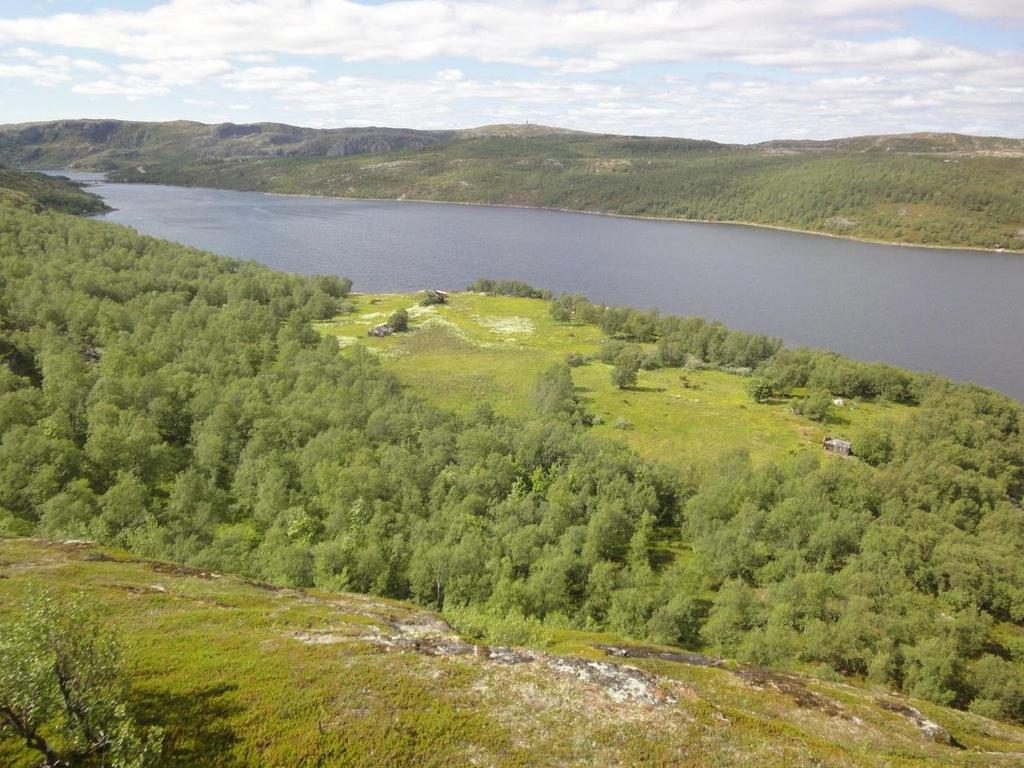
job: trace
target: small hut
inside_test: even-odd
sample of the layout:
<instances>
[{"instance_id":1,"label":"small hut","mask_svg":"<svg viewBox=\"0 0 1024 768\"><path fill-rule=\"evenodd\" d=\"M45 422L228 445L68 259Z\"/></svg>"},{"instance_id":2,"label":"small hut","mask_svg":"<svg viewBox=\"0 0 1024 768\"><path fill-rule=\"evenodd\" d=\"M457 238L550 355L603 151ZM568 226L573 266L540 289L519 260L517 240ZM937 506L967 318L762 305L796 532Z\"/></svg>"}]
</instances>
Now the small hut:
<instances>
[{"instance_id":1,"label":"small hut","mask_svg":"<svg viewBox=\"0 0 1024 768\"><path fill-rule=\"evenodd\" d=\"M826 436L823 440L823 449L827 452L834 453L846 457L853 455L852 444L850 441Z\"/></svg>"},{"instance_id":2,"label":"small hut","mask_svg":"<svg viewBox=\"0 0 1024 768\"><path fill-rule=\"evenodd\" d=\"M420 292L420 300L419 302L421 306L429 306L439 304L446 304L448 300L448 292L436 289L427 289Z\"/></svg>"},{"instance_id":3,"label":"small hut","mask_svg":"<svg viewBox=\"0 0 1024 768\"><path fill-rule=\"evenodd\" d=\"M395 331L394 327L388 323L383 323L369 329L368 336L377 337L384 337L393 334Z\"/></svg>"}]
</instances>

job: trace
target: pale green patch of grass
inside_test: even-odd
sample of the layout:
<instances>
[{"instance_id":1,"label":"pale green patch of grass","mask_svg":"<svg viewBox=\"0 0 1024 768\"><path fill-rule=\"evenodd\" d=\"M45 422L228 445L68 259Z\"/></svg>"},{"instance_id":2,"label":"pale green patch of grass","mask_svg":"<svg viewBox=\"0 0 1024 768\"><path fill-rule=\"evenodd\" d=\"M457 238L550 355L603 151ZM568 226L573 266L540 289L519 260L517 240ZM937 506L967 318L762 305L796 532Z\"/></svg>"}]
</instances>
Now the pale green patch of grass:
<instances>
[{"instance_id":1,"label":"pale green patch of grass","mask_svg":"<svg viewBox=\"0 0 1024 768\"><path fill-rule=\"evenodd\" d=\"M337 335L336 337L338 344L340 348L345 348L357 343L361 340L358 337L352 336Z\"/></svg>"},{"instance_id":2,"label":"pale green patch of grass","mask_svg":"<svg viewBox=\"0 0 1024 768\"><path fill-rule=\"evenodd\" d=\"M529 418L532 413L530 393L538 372L574 353L596 357L604 338L596 326L557 323L550 317L548 301L464 292L451 294L449 304L419 309L414 295L356 295L355 312L318 325L319 330L385 353L388 366L414 391L440 406L466 414L482 403L490 403L499 414ZM573 380L588 411L603 420L592 432L626 443L644 457L681 468L734 449L746 449L757 463L784 458L804 450L818 450L826 433L855 440L864 430L883 419L903 419L911 410L906 406L849 400L834 409L830 423L822 425L791 413L792 403L788 398L757 405L747 396L745 376L714 370L665 369L640 372L637 386L622 391L611 385L610 366L596 360L572 370ZM381 320L366 317L377 312L383 316L401 307L410 309L410 332L380 339L366 337L367 330Z\"/></svg>"},{"instance_id":3,"label":"pale green patch of grass","mask_svg":"<svg viewBox=\"0 0 1024 768\"><path fill-rule=\"evenodd\" d=\"M481 317L476 319L481 325L494 333L504 335L531 335L536 331L533 322L528 318L510 316L508 317Z\"/></svg>"}]
</instances>

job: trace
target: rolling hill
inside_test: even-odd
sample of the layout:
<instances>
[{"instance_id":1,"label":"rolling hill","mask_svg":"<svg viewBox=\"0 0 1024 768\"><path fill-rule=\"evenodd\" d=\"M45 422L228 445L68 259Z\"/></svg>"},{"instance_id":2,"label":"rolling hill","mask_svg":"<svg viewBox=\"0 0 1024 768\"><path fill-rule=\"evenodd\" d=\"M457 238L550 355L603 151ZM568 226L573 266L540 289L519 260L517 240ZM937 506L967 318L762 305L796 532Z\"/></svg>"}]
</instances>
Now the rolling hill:
<instances>
[{"instance_id":1,"label":"rolling hill","mask_svg":"<svg viewBox=\"0 0 1024 768\"><path fill-rule=\"evenodd\" d=\"M978 136L952 133L918 132L918 133L873 135L825 140L780 140L765 142L757 146L800 151L870 152L909 154L939 154L955 156L1000 156L1019 157L1024 156L1024 140L1013 138Z\"/></svg>"},{"instance_id":2,"label":"rolling hill","mask_svg":"<svg viewBox=\"0 0 1024 768\"><path fill-rule=\"evenodd\" d=\"M275 123L209 125L190 121L151 123L110 120L65 120L52 122L0 126L0 159L15 166L50 169L112 170L134 164L187 159L237 159L257 157L329 157L393 151L397 149L425 147L453 139L453 131L425 131L369 127L365 128L313 129Z\"/></svg>"},{"instance_id":3,"label":"rolling hill","mask_svg":"<svg viewBox=\"0 0 1024 768\"><path fill-rule=\"evenodd\" d=\"M544 207L637 216L756 224L897 243L1024 251L1024 140L947 134L906 134L817 141L780 141L744 146L689 139L595 134L531 125L500 125L457 131L419 131L383 128L312 129L276 124L137 123L106 120L78 120L0 127L0 162L26 167L112 171L116 180L284 193Z\"/></svg>"}]
</instances>

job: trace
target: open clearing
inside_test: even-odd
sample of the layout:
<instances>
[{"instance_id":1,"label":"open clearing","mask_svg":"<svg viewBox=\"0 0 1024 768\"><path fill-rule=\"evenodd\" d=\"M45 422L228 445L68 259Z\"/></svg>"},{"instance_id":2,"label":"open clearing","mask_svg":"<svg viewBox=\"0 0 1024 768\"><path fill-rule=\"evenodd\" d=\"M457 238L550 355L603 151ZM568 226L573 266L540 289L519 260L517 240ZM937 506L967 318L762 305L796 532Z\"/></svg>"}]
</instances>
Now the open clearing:
<instances>
[{"instance_id":1,"label":"open clearing","mask_svg":"<svg viewBox=\"0 0 1024 768\"><path fill-rule=\"evenodd\" d=\"M530 416L530 391L539 371L573 353L596 357L605 338L597 326L558 323L549 316L549 301L462 292L450 294L449 304L419 307L413 294L360 294L352 297L355 311L316 325L321 333L335 335L345 348L358 344L377 352L406 385L434 404L466 414L486 402L497 412L511 416ZM720 370L671 368L640 372L637 386L622 391L611 385L610 366L596 359L572 370L574 384L588 411L602 419L593 432L626 442L643 457L681 468L735 449L747 450L755 462L763 462L808 449L818 450L826 433L856 440L861 431L881 418L901 419L910 408L886 403L846 400L825 426L792 413L790 400L781 398L766 404L753 404L746 392L747 378ZM410 332L382 338L367 337L367 330L401 307L410 310Z\"/></svg>"}]
</instances>

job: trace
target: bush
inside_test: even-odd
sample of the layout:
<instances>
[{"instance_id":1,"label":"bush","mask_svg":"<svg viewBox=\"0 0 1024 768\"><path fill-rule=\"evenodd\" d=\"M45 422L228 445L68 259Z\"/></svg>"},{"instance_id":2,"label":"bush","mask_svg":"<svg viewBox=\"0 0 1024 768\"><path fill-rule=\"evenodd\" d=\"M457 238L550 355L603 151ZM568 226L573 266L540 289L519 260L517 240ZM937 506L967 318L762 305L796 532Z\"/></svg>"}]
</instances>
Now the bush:
<instances>
[{"instance_id":1,"label":"bush","mask_svg":"<svg viewBox=\"0 0 1024 768\"><path fill-rule=\"evenodd\" d=\"M641 352L641 347L618 340L611 340L602 344L598 352L598 358L603 362L613 364L620 353L626 350L632 350L638 357Z\"/></svg>"},{"instance_id":2,"label":"bush","mask_svg":"<svg viewBox=\"0 0 1024 768\"><path fill-rule=\"evenodd\" d=\"M551 292L545 289L537 289L522 281L516 280L505 280L497 281L490 279L480 278L466 289L471 292L529 298L551 299Z\"/></svg>"},{"instance_id":3,"label":"bush","mask_svg":"<svg viewBox=\"0 0 1024 768\"><path fill-rule=\"evenodd\" d=\"M770 382L763 377L755 376L749 380L747 387L747 391L749 395L754 402L761 403L765 402L773 395L773 390Z\"/></svg>"},{"instance_id":4,"label":"bush","mask_svg":"<svg viewBox=\"0 0 1024 768\"><path fill-rule=\"evenodd\" d=\"M572 413L576 408L575 390L569 369L567 365L557 363L542 371L536 378L531 395L532 402L540 413L550 415L566 415Z\"/></svg>"},{"instance_id":5,"label":"bush","mask_svg":"<svg viewBox=\"0 0 1024 768\"><path fill-rule=\"evenodd\" d=\"M824 391L820 391L811 393L797 402L793 408L793 412L799 415L803 415L810 419L823 423L827 421L831 412L832 404L832 399L828 392Z\"/></svg>"},{"instance_id":6,"label":"bush","mask_svg":"<svg viewBox=\"0 0 1024 768\"><path fill-rule=\"evenodd\" d=\"M992 654L986 654L977 661L974 670L974 687L976 694L970 705L971 711L984 716L1015 720L1019 722L1024 720L1024 675L1018 667Z\"/></svg>"},{"instance_id":7,"label":"bush","mask_svg":"<svg viewBox=\"0 0 1024 768\"><path fill-rule=\"evenodd\" d=\"M82 765L96 761L115 768L141 768L153 764L161 751L162 737L161 729L137 725L127 708L129 685L116 639L85 606L81 598L67 603L45 594L28 601L16 616L0 626L0 736L12 735L43 755L45 765Z\"/></svg>"},{"instance_id":8,"label":"bush","mask_svg":"<svg viewBox=\"0 0 1024 768\"><path fill-rule=\"evenodd\" d=\"M644 352L640 358L640 365L643 370L656 370L662 367L660 357L654 350L649 352Z\"/></svg>"},{"instance_id":9,"label":"bush","mask_svg":"<svg viewBox=\"0 0 1024 768\"><path fill-rule=\"evenodd\" d=\"M640 356L631 349L624 349L616 356L613 369L611 373L611 380L614 385L621 389L636 384L641 361Z\"/></svg>"},{"instance_id":10,"label":"bush","mask_svg":"<svg viewBox=\"0 0 1024 768\"><path fill-rule=\"evenodd\" d=\"M404 309L398 309L389 316L388 323L397 332L403 332L408 330L409 324L409 317L408 312Z\"/></svg>"},{"instance_id":11,"label":"bush","mask_svg":"<svg viewBox=\"0 0 1024 768\"><path fill-rule=\"evenodd\" d=\"M886 429L876 427L864 431L858 439L855 447L857 456L869 464L877 466L887 463L891 459L893 450L892 437Z\"/></svg>"}]
</instances>

